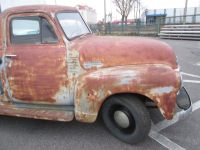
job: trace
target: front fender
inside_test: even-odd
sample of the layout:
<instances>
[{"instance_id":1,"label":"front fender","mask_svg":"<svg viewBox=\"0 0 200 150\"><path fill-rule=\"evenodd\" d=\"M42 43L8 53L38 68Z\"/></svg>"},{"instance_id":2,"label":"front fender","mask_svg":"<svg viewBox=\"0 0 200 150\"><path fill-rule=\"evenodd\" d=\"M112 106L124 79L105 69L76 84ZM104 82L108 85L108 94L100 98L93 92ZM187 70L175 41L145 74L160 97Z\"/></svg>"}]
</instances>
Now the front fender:
<instances>
[{"instance_id":1,"label":"front fender","mask_svg":"<svg viewBox=\"0 0 200 150\"><path fill-rule=\"evenodd\" d=\"M170 67L166 65L135 65L133 66L123 66L108 68L100 69L96 71L87 74L78 79L78 82L76 86L75 99L75 116L78 121L85 122L94 122L96 119L103 103L109 96L120 93L135 93L143 95L154 101L160 109L163 116L167 119L172 119L174 113L176 101L177 92L179 91L181 83L180 78L180 74L176 71Z\"/></svg>"}]
</instances>

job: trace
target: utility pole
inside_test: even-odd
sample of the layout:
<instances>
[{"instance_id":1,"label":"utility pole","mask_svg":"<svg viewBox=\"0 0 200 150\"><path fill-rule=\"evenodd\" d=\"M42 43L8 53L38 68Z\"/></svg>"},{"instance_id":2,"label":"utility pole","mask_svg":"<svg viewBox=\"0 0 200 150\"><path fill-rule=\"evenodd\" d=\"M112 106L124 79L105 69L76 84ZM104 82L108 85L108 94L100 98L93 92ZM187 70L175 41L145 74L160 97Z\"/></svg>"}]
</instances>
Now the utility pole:
<instances>
[{"instance_id":1,"label":"utility pole","mask_svg":"<svg viewBox=\"0 0 200 150\"><path fill-rule=\"evenodd\" d=\"M57 5L57 0L55 0L55 5Z\"/></svg>"},{"instance_id":2,"label":"utility pole","mask_svg":"<svg viewBox=\"0 0 200 150\"><path fill-rule=\"evenodd\" d=\"M185 3L184 16L184 20L183 24L187 23L186 22L187 12L188 4L188 0L186 0Z\"/></svg>"},{"instance_id":3,"label":"utility pole","mask_svg":"<svg viewBox=\"0 0 200 150\"><path fill-rule=\"evenodd\" d=\"M106 24L107 17L106 12L106 0L104 0L104 24Z\"/></svg>"},{"instance_id":4,"label":"utility pole","mask_svg":"<svg viewBox=\"0 0 200 150\"><path fill-rule=\"evenodd\" d=\"M141 19L141 1L139 0L139 19Z\"/></svg>"}]
</instances>

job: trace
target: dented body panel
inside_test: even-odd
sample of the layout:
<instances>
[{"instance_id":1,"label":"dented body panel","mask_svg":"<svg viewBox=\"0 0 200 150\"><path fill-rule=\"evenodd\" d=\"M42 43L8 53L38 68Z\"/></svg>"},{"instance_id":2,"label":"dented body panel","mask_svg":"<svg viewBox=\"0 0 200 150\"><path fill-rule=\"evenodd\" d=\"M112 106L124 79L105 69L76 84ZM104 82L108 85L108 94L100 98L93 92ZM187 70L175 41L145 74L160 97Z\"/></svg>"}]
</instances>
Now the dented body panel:
<instances>
[{"instance_id":1,"label":"dented body panel","mask_svg":"<svg viewBox=\"0 0 200 150\"><path fill-rule=\"evenodd\" d=\"M163 42L158 41L149 39L132 37L119 37L105 36L107 37L99 36L89 36L86 38L82 38L72 41L72 49L79 51L80 55L80 62L82 67L87 70L103 68L115 66L131 65L146 64L162 64L171 66L173 69L177 69L176 57L171 47Z\"/></svg>"},{"instance_id":2,"label":"dented body panel","mask_svg":"<svg viewBox=\"0 0 200 150\"><path fill-rule=\"evenodd\" d=\"M139 94L145 96L150 99L153 100L162 111L164 117L168 119L172 119L175 109L177 92L179 91L180 83L179 73L174 71L173 69L168 66L164 65L131 65L129 66L125 66L109 68L104 69L95 71L84 76L78 81L76 95L75 100L76 106L75 112L77 120L78 119L84 118L84 120L91 122L95 120L102 105L105 99L113 95L123 93L128 93ZM157 78L159 74L159 79Z\"/></svg>"},{"instance_id":3,"label":"dented body panel","mask_svg":"<svg viewBox=\"0 0 200 150\"><path fill-rule=\"evenodd\" d=\"M77 12L76 9L70 7L50 6L27 6L9 9L0 15L1 22L0 29L0 57L2 58L1 71L1 81L3 85L3 94L0 98L0 114L26 117L44 119L63 121L70 121L75 117L78 121L91 123L95 121L100 111L102 104L111 96L124 93L139 94L144 96L153 101L158 107L163 115L167 119L172 119L175 109L177 94L181 87L181 78L176 60L176 57L171 47L164 43L153 40L127 37L103 37L92 35L88 35L69 41L65 35L56 17L56 13L61 12ZM41 44L33 45L29 44L23 45L15 45L10 42L10 20L16 16L41 16L46 18L51 24L58 38L58 43L54 44ZM67 112L58 109L53 111L47 107L38 107L39 111L33 108L28 109L32 104L43 105L53 105L74 106L74 109ZM20 108L12 103L26 104L27 108ZM16 58L9 58L5 55L16 55Z\"/></svg>"}]
</instances>

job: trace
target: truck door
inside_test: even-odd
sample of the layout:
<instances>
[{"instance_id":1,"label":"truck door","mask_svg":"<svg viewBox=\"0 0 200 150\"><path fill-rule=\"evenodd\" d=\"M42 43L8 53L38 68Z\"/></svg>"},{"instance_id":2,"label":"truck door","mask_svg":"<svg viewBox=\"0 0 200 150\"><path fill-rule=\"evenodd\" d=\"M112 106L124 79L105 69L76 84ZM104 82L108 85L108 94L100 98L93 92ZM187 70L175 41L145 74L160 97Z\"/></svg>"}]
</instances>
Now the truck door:
<instances>
[{"instance_id":1,"label":"truck door","mask_svg":"<svg viewBox=\"0 0 200 150\"><path fill-rule=\"evenodd\" d=\"M8 39L7 49L4 58L6 58L5 62L7 67L5 71L6 77L6 81L8 86L7 90L7 94L11 99L12 101L16 102L40 104L68 105L72 105L72 99L70 99L68 87L67 67L66 60L66 48L64 43L61 37L58 30L51 19L43 16L34 16L34 14L29 14L29 13L24 16L22 14L13 16L10 17L7 22L9 25L8 31L9 35L7 35Z\"/></svg>"}]
</instances>

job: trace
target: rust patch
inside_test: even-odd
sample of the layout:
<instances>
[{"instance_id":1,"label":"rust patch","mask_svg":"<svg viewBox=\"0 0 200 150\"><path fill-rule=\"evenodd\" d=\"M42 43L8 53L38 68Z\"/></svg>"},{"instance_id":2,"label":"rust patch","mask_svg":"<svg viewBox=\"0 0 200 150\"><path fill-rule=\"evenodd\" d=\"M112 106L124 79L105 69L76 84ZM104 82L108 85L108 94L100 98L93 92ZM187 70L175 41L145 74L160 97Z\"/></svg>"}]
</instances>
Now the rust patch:
<instances>
[{"instance_id":1,"label":"rust patch","mask_svg":"<svg viewBox=\"0 0 200 150\"><path fill-rule=\"evenodd\" d=\"M79 81L78 88L76 95L76 105L75 112L82 112L84 115L84 118L87 118L85 114L93 114L93 118L89 117L88 119L84 120L85 122L90 121L95 121L101 106L105 99L110 96L114 94L123 93L135 93L143 95L151 99L156 102L158 106L162 111L165 118L170 119L173 117L176 101L176 95L180 87L180 79L178 74L174 70L167 66L161 65L140 65L136 66L132 66L114 67L112 68L99 70L92 73L90 73L85 76ZM80 113L76 118L82 121Z\"/></svg>"},{"instance_id":2,"label":"rust patch","mask_svg":"<svg viewBox=\"0 0 200 150\"><path fill-rule=\"evenodd\" d=\"M75 111L77 120L85 122L94 122L96 118L101 106L105 99L111 95L118 93L137 93L146 96L155 101L166 119L171 119L175 108L176 98L176 94L180 87L180 77L179 73L175 71L177 68L176 57L171 47L163 43L153 40L125 37L101 37L89 35L84 38L74 40L71 42L67 41L58 23L54 17L55 12L66 11L77 12L76 9L69 7L45 6L28 6L9 9L1 14L3 26L1 32L0 40L3 51L0 55L4 55L8 54L17 55L14 59L8 60L3 68L2 80L5 92L5 97L14 97L14 101L30 103L61 104L66 104L63 99L68 99L71 105L74 97L75 103ZM54 28L59 39L59 43L55 45L10 45L9 29L7 23L7 17L14 14L23 16L25 12L28 15L41 15L48 16ZM10 103L0 105L0 114L20 116L43 119L62 120L71 120L73 117L63 112L31 110L14 108ZM2 96L0 99L4 99Z\"/></svg>"},{"instance_id":3,"label":"rust patch","mask_svg":"<svg viewBox=\"0 0 200 150\"><path fill-rule=\"evenodd\" d=\"M61 103L55 96L58 91L63 87L67 87L68 85L67 77L66 54L66 50L63 48L59 48L56 46L26 46L18 46L8 47L8 52L16 51L12 52L18 57L13 59L12 59L7 67L6 71L11 93L13 98L20 101L32 102L51 103Z\"/></svg>"},{"instance_id":4,"label":"rust patch","mask_svg":"<svg viewBox=\"0 0 200 150\"><path fill-rule=\"evenodd\" d=\"M39 119L48 120L61 121L65 122L72 121L74 117L74 115L73 111L69 112L64 111L46 110L33 109L29 109L15 108L11 103L7 103L3 102L5 103L0 103L0 115L6 115L20 117L30 118Z\"/></svg>"},{"instance_id":5,"label":"rust patch","mask_svg":"<svg viewBox=\"0 0 200 150\"><path fill-rule=\"evenodd\" d=\"M147 64L162 64L170 66L175 69L177 68L176 57L171 47L166 44L159 41L147 39L138 38L130 37L121 37L95 36L91 35L86 38L78 39L72 41L72 48L80 52L81 57L80 62L83 68L87 70L93 70L99 68L104 68L118 66L132 65Z\"/></svg>"}]
</instances>

